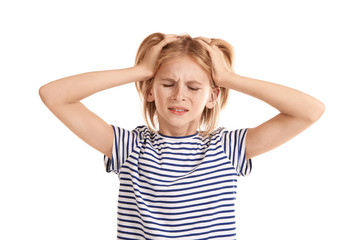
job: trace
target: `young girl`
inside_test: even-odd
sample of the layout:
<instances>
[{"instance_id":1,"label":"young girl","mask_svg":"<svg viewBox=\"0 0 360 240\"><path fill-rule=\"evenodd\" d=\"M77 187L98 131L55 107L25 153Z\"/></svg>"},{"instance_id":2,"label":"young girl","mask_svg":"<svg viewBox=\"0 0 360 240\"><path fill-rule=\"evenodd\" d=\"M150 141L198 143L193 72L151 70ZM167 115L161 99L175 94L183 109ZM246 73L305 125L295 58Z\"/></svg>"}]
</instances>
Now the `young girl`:
<instances>
[{"instance_id":1,"label":"young girl","mask_svg":"<svg viewBox=\"0 0 360 240\"><path fill-rule=\"evenodd\" d=\"M40 88L40 97L46 105L69 129L91 146L103 153L106 171L116 173L120 181L118 200L118 239L222 239L236 239L234 208L237 176L250 174L252 166L251 158L275 148L297 135L316 121L324 113L324 104L312 97L299 91L276 84L237 75L232 69L232 46L220 39L192 38L188 35L165 35L157 32L147 37L140 46L136 58L135 66L127 69L93 72L68 77L46 84ZM87 109L80 101L98 91L134 82L143 101L143 107L147 126L140 126L131 131L109 124ZM254 128L229 131L224 128L216 128L219 112L226 102L229 88L264 101L279 110L280 114Z\"/></svg>"}]
</instances>

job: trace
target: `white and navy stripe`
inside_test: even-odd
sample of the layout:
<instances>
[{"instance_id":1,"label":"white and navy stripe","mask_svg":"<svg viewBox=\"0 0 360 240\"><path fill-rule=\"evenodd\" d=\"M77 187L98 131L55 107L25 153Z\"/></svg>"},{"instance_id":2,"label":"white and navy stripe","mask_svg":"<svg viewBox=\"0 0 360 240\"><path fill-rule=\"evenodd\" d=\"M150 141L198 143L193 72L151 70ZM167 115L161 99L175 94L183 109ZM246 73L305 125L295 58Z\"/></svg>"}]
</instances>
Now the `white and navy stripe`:
<instances>
[{"instance_id":1,"label":"white and navy stripe","mask_svg":"<svg viewBox=\"0 0 360 240\"><path fill-rule=\"evenodd\" d=\"M152 132L145 126L139 127L132 131L113 126L115 138L113 143L112 160L104 155L104 161L107 172L114 172L119 175L120 185L118 200L118 239L179 239L183 240L198 239L219 239L223 240L236 238L234 206L235 201L237 176L245 176L251 172L251 160L245 160L245 141L247 129L230 131L220 128L206 138L196 134L184 137L171 137Z\"/></svg>"}]
</instances>

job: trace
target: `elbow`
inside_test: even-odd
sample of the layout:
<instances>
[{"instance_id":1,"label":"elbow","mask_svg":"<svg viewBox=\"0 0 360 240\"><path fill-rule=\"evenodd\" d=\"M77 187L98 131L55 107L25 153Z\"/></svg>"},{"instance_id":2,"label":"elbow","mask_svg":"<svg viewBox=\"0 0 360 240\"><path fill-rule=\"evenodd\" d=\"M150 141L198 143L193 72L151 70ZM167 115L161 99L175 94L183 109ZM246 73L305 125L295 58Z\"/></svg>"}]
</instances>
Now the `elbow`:
<instances>
[{"instance_id":1,"label":"elbow","mask_svg":"<svg viewBox=\"0 0 360 240\"><path fill-rule=\"evenodd\" d=\"M38 92L41 99L45 104L45 100L44 102L45 98L45 91L46 93L45 86L47 85L44 85L40 87Z\"/></svg>"},{"instance_id":2,"label":"elbow","mask_svg":"<svg viewBox=\"0 0 360 240\"><path fill-rule=\"evenodd\" d=\"M39 95L43 103L47 106L50 104L50 99L51 93L49 93L49 89L47 84L44 85L39 88Z\"/></svg>"},{"instance_id":3,"label":"elbow","mask_svg":"<svg viewBox=\"0 0 360 240\"><path fill-rule=\"evenodd\" d=\"M321 117L325 111L325 107L324 103L323 103L319 101L317 101L317 102L313 109L311 114L309 114L308 120L312 123L316 122Z\"/></svg>"}]
</instances>

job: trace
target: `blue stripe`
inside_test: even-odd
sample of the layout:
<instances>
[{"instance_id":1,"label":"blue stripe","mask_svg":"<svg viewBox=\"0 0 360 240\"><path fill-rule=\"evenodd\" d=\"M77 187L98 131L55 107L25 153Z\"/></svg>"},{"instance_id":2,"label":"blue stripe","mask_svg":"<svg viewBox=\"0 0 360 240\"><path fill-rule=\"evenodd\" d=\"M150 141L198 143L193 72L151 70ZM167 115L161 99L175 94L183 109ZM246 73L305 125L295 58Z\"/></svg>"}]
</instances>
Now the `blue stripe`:
<instances>
[{"instance_id":1,"label":"blue stripe","mask_svg":"<svg viewBox=\"0 0 360 240\"><path fill-rule=\"evenodd\" d=\"M167 209L180 209L197 207L205 205L210 204L228 201L234 201L235 199L234 197L217 199L217 200L200 203L187 205L175 207L173 206L165 207L167 206L161 206L149 205L147 204L143 201L139 202L140 199L144 200L138 195L137 196L136 194L137 198L133 197L129 197L128 199L132 199L136 200L134 202L124 201L118 201L118 203L121 203L125 205L144 205L149 208L154 209L152 208ZM153 201L153 202L158 203L157 201Z\"/></svg>"},{"instance_id":2,"label":"blue stripe","mask_svg":"<svg viewBox=\"0 0 360 240\"><path fill-rule=\"evenodd\" d=\"M211 186L218 185L224 183L235 183L236 182L232 179L227 179L229 180L225 180L217 182L207 183L209 184L198 185L195 187L178 188L174 189L166 189L168 190L162 189L157 189L156 192L168 192L166 193L173 192L177 192L181 191L194 190L194 193L197 188L202 188L207 186ZM144 186L140 186L135 182L131 181L132 184L124 184L120 185L123 187L127 186L130 187L134 186L141 187L141 189L147 189L153 191L153 188ZM237 186L234 184L233 184L233 186Z\"/></svg>"},{"instance_id":3,"label":"blue stripe","mask_svg":"<svg viewBox=\"0 0 360 240\"><path fill-rule=\"evenodd\" d=\"M128 157L128 156L130 153L130 145L129 147L130 143L130 140L129 139L131 138L132 134L129 132L127 132L127 140L128 138L126 145L126 152L127 154L126 159L123 160L124 163L125 161Z\"/></svg>"},{"instance_id":4,"label":"blue stripe","mask_svg":"<svg viewBox=\"0 0 360 240\"><path fill-rule=\"evenodd\" d=\"M238 140L238 130L235 130L234 135L233 153L232 161L232 165L235 166L236 157L238 157L239 159L240 155L239 157Z\"/></svg>"},{"instance_id":5,"label":"blue stripe","mask_svg":"<svg viewBox=\"0 0 360 240\"><path fill-rule=\"evenodd\" d=\"M232 185L230 186L225 186L212 189L199 191L197 192L184 194L178 195L172 196L174 195L161 195L153 194L142 191L138 189L134 189L135 192L139 192L142 195L144 195L159 198L171 198L173 197L178 198L182 197L198 195L199 194L206 193L223 189L236 189L236 185ZM122 192L133 193L133 191L126 190L122 189L120 189L119 192ZM232 192L233 194L236 192ZM120 185L123 186L125 185Z\"/></svg>"},{"instance_id":6,"label":"blue stripe","mask_svg":"<svg viewBox=\"0 0 360 240\"><path fill-rule=\"evenodd\" d=\"M128 238L117 236L117 239L122 240L140 240L137 238ZM119 231L117 232L122 232L120 231ZM124 233L123 231L122 233Z\"/></svg>"},{"instance_id":7,"label":"blue stripe","mask_svg":"<svg viewBox=\"0 0 360 240\"><path fill-rule=\"evenodd\" d=\"M197 134L198 136L198 132L194 134L186 136L169 136L162 134L159 132L158 134L163 137L173 139L178 139L191 138L196 136ZM199 139L198 137L197 139Z\"/></svg>"},{"instance_id":8,"label":"blue stripe","mask_svg":"<svg viewBox=\"0 0 360 240\"><path fill-rule=\"evenodd\" d=\"M167 145L180 146L185 145L189 147L188 145L194 146L198 146L203 147L208 145L205 142L204 144L200 144L197 142L167 142L163 143L165 142L161 142L159 143L155 143L151 145L152 147L157 148L157 147L161 148L161 146L165 144Z\"/></svg>"},{"instance_id":9,"label":"blue stripe","mask_svg":"<svg viewBox=\"0 0 360 240\"><path fill-rule=\"evenodd\" d=\"M175 222L179 221L188 220L199 218L209 217L218 215L223 214L235 213L235 211L233 209L229 210L225 210L214 212L207 214L202 214L194 216L189 216L180 218L170 217L172 218L156 217L153 215L152 215L141 213L139 209L126 208L122 207L118 207L118 209L122 210L126 210L139 213L141 217L145 217L156 220L160 221L171 222ZM118 215L127 215L127 214L122 212L118 212ZM121 218L120 220L125 220ZM132 215L134 214L129 214Z\"/></svg>"},{"instance_id":10,"label":"blue stripe","mask_svg":"<svg viewBox=\"0 0 360 240\"><path fill-rule=\"evenodd\" d=\"M117 225L121 228L122 227L134 229L141 231L144 235L138 233L132 232L126 232L119 230L117 231L120 233L125 233L131 235L141 236L145 238L145 235L147 235L155 237L177 238L182 238L196 236L218 232L227 231L234 231L235 229L235 227L232 228L218 229L210 231L203 232L197 233L187 234L174 236L159 234L154 234L144 231L144 229L138 227L122 225Z\"/></svg>"},{"instance_id":11,"label":"blue stripe","mask_svg":"<svg viewBox=\"0 0 360 240\"><path fill-rule=\"evenodd\" d=\"M201 165L209 165L209 164L217 162L223 159L215 159L204 162L200 161L204 159L198 159L199 162L195 164L188 164L184 165L178 164L170 164L172 163L164 164L160 163L162 164L157 163L157 165L161 165L160 166L155 166L151 163L154 163L154 160L146 158L142 158L145 160L150 163L145 163L141 163L141 167L138 168L142 170L143 171L151 171L149 170L144 170L143 167L147 167L156 170L160 170L164 172L184 173L188 173L190 169L193 169ZM226 164L227 163L219 163L221 164L211 166L204 168L198 168L198 170L208 169L209 168L214 168L218 166ZM165 168L161 166L163 166L173 166L182 168L183 170L172 168ZM178 159L178 161L183 161L180 159ZM132 165L134 164L133 162Z\"/></svg>"},{"instance_id":12,"label":"blue stripe","mask_svg":"<svg viewBox=\"0 0 360 240\"><path fill-rule=\"evenodd\" d=\"M166 230L159 228L147 227L147 226L139 222L135 221L131 222L134 223L138 224L142 226L142 228L137 227L132 225L126 225L118 224L119 227L122 227L135 229L140 230L147 234L148 235L160 237L165 237L165 236L169 237L169 235L155 234L150 233L143 230L145 229L167 233L170 230ZM171 233L185 233L189 231L191 231L209 228L213 227L217 227L225 225L233 225L236 223L234 222L225 222L221 223L218 223L206 226L193 227L193 228L177 230L171 229ZM202 234L208 234L209 232L210 231L206 231L206 232L197 233L182 235L176 236L171 237L173 238L183 237L196 236ZM212 230L211 232L218 231L222 231L222 229Z\"/></svg>"},{"instance_id":13,"label":"blue stripe","mask_svg":"<svg viewBox=\"0 0 360 240\"><path fill-rule=\"evenodd\" d=\"M138 165L138 169L143 173L150 173L154 175L159 176L171 178L176 178L183 177L186 175L175 176L173 175L163 174L148 170L145 170L143 167L139 166ZM221 163L213 166L200 168L196 168L193 172L198 171L209 169L215 168L221 166L226 165L226 163ZM173 170L169 170L170 172L177 173L181 173L181 171ZM144 165L146 164L141 164ZM139 174L142 175L144 174ZM187 172L189 172L188 170ZM164 169L163 170L164 172Z\"/></svg>"},{"instance_id":14,"label":"blue stripe","mask_svg":"<svg viewBox=\"0 0 360 240\"><path fill-rule=\"evenodd\" d=\"M161 157L163 158L159 159L159 161L164 160L171 160L175 161L190 162L199 161L204 159L204 157L201 157L189 159L184 158L186 159L179 158L165 157ZM142 160L153 160L148 158L147 158L143 156L142 155Z\"/></svg>"},{"instance_id":15,"label":"blue stripe","mask_svg":"<svg viewBox=\"0 0 360 240\"><path fill-rule=\"evenodd\" d=\"M234 191L230 191L228 192L223 192L218 194L214 194L200 197L192 198L191 199L189 198L185 200L175 200L169 201L159 200L143 199L143 196L139 195L134 193L135 196L138 198L148 202L157 203L172 204L176 204L201 200L205 199L212 198L229 195L230 196L234 195ZM119 200L120 198L124 198L133 199L133 197L125 196L119 196ZM126 191L125 191L124 192L132 193L134 192Z\"/></svg>"},{"instance_id":16,"label":"blue stripe","mask_svg":"<svg viewBox=\"0 0 360 240\"><path fill-rule=\"evenodd\" d=\"M231 145L232 140L231 142L231 137L233 133L229 133L228 136L228 143L229 141L228 146L229 144L228 152L230 153L228 153L230 161L233 163L232 158L232 154L231 150L232 152Z\"/></svg>"},{"instance_id":17,"label":"blue stripe","mask_svg":"<svg viewBox=\"0 0 360 240\"><path fill-rule=\"evenodd\" d=\"M128 178L124 176L122 176L121 180L122 182L126 182L128 181L132 182L132 178L136 180L136 182L143 183L151 185L155 187L159 186L160 187L171 187L185 185L198 183L203 182L210 180L227 177L236 176L238 175L234 173L231 173L223 174L205 178L201 178L197 180L185 182L173 182L173 180L171 184L158 184L151 182L151 183L142 178L141 179L135 176L132 176L131 173L126 172L122 172L122 174L130 175L131 178ZM235 182L237 182L237 179L235 178L230 178ZM215 172L219 173L222 171L217 171ZM224 170L229 170L229 168L228 168Z\"/></svg>"},{"instance_id":18,"label":"blue stripe","mask_svg":"<svg viewBox=\"0 0 360 240\"><path fill-rule=\"evenodd\" d=\"M197 239L198 240L205 240L219 238L217 239L222 239L226 237L234 237L237 235L235 234L224 234L222 235L218 235L205 238ZM234 240L236 240L235 237Z\"/></svg>"},{"instance_id":19,"label":"blue stripe","mask_svg":"<svg viewBox=\"0 0 360 240\"><path fill-rule=\"evenodd\" d=\"M242 159L238 159L240 160L239 161L241 160L241 164L240 162L238 165L242 164L241 165L240 171L237 171L241 173L243 172L244 165L246 162L246 158L245 153ZM242 147L244 143L243 143L245 138L246 132L245 132L242 137L241 142L241 147ZM240 148L239 151L240 152L242 148ZM246 168L245 171L246 173ZM238 157L240 158L240 156Z\"/></svg>"},{"instance_id":20,"label":"blue stripe","mask_svg":"<svg viewBox=\"0 0 360 240\"><path fill-rule=\"evenodd\" d=\"M165 227L170 227L168 228L177 227L183 227L185 226L198 224L212 222L210 221L224 220L235 219L235 215L223 217L208 218L207 220L192 221L190 222L179 224L162 224L158 223L155 221L148 221L142 218L141 216L134 214L121 213L122 215L130 217L139 219L140 220L144 223L146 223L160 226ZM138 222L140 221L130 220L118 219L118 221L134 222ZM222 210L221 214L225 213Z\"/></svg>"},{"instance_id":21,"label":"blue stripe","mask_svg":"<svg viewBox=\"0 0 360 240\"><path fill-rule=\"evenodd\" d=\"M114 158L117 163L118 161L118 144L115 144L116 156L114 156L116 157L112 156L112 169L116 170L115 169L114 166ZM117 138L117 136L115 127L113 125L114 132L114 136L116 140ZM115 143L117 143L116 141Z\"/></svg>"},{"instance_id":22,"label":"blue stripe","mask_svg":"<svg viewBox=\"0 0 360 240\"><path fill-rule=\"evenodd\" d=\"M227 150L227 138L225 133L224 132L223 141L224 142L223 145L224 152L228 157Z\"/></svg>"},{"instance_id":23,"label":"blue stripe","mask_svg":"<svg viewBox=\"0 0 360 240\"><path fill-rule=\"evenodd\" d=\"M124 145L126 144L125 139L125 130L121 129L120 131L120 135L122 138L121 145L122 143L122 149L121 147L122 151L122 158L120 162L119 160L119 162L123 163L125 159L125 147Z\"/></svg>"},{"instance_id":24,"label":"blue stripe","mask_svg":"<svg viewBox=\"0 0 360 240\"><path fill-rule=\"evenodd\" d=\"M133 232L129 232L121 230L118 230L118 234L119 233L130 235L133 235L142 237L146 240L151 240L153 239L144 238L146 237L142 234L135 233ZM140 240L137 238L133 239L136 240ZM126 239L130 239L128 238L123 238ZM119 236L118 237L119 239Z\"/></svg>"},{"instance_id":25,"label":"blue stripe","mask_svg":"<svg viewBox=\"0 0 360 240\"><path fill-rule=\"evenodd\" d=\"M117 236L117 239L122 240L140 240L137 238L129 238L121 237ZM120 232L119 230L118 232Z\"/></svg>"}]
</instances>

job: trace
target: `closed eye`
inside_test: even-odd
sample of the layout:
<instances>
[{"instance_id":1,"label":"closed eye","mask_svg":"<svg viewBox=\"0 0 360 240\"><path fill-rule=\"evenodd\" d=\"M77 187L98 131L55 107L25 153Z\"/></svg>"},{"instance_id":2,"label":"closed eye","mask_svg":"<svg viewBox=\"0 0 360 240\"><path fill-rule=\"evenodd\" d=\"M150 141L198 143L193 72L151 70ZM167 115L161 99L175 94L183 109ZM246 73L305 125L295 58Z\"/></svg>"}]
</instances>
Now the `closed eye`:
<instances>
[{"instance_id":1,"label":"closed eye","mask_svg":"<svg viewBox=\"0 0 360 240\"><path fill-rule=\"evenodd\" d=\"M191 87L189 86L188 88L193 91L197 91L201 88L194 87Z\"/></svg>"},{"instance_id":2,"label":"closed eye","mask_svg":"<svg viewBox=\"0 0 360 240\"><path fill-rule=\"evenodd\" d=\"M163 87L171 87L175 85L172 84L162 84Z\"/></svg>"}]
</instances>

